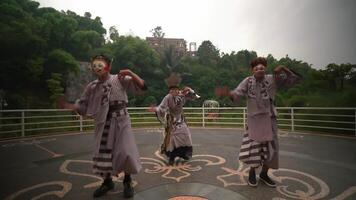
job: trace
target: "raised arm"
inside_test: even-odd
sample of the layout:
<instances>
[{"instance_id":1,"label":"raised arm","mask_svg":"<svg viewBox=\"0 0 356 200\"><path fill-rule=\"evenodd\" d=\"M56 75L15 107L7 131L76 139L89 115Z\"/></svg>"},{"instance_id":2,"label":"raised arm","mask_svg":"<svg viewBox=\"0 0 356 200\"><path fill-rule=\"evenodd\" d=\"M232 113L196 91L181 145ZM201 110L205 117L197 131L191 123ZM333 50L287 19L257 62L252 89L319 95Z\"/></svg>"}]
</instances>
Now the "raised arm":
<instances>
[{"instance_id":1,"label":"raised arm","mask_svg":"<svg viewBox=\"0 0 356 200\"><path fill-rule=\"evenodd\" d=\"M228 97L236 104L238 104L240 100L240 97L243 96L247 95L248 88L248 78L245 78L235 89L230 91L231 90L227 87L219 87L215 89L215 92L216 96L221 97Z\"/></svg>"},{"instance_id":2,"label":"raised arm","mask_svg":"<svg viewBox=\"0 0 356 200\"><path fill-rule=\"evenodd\" d=\"M291 70L284 66L277 66L274 70L274 79L276 83L277 87L281 88L282 87L290 87L294 85L299 82L302 78L303 77L299 74Z\"/></svg>"},{"instance_id":3,"label":"raised arm","mask_svg":"<svg viewBox=\"0 0 356 200\"><path fill-rule=\"evenodd\" d=\"M193 89L187 86L182 90L182 93L186 100L195 100L200 98L201 97L197 94L195 92Z\"/></svg>"},{"instance_id":4,"label":"raised arm","mask_svg":"<svg viewBox=\"0 0 356 200\"><path fill-rule=\"evenodd\" d=\"M81 99L76 100L75 104L66 102L64 97L60 97L57 101L57 107L61 109L69 109L75 111L77 114L82 115L86 115L88 104L89 97L91 92L90 88L91 84L89 84L85 89L80 98Z\"/></svg>"},{"instance_id":5,"label":"raised arm","mask_svg":"<svg viewBox=\"0 0 356 200\"><path fill-rule=\"evenodd\" d=\"M119 79L122 83L125 88L130 91L137 92L147 90L146 84L145 83L143 79L142 79L136 74L130 70L128 69L123 69L118 73L118 77Z\"/></svg>"}]
</instances>

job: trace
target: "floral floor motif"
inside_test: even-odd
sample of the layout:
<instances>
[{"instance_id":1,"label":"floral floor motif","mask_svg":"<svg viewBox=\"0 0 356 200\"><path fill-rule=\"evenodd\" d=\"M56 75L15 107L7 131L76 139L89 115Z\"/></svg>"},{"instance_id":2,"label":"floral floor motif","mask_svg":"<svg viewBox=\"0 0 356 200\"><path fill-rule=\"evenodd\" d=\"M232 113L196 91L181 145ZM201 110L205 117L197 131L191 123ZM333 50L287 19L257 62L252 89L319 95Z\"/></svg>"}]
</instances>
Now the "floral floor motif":
<instances>
[{"instance_id":1,"label":"floral floor motif","mask_svg":"<svg viewBox=\"0 0 356 200\"><path fill-rule=\"evenodd\" d=\"M281 168L277 170L270 170L269 175L272 179L276 181L277 185L276 190L282 197L274 197L271 199L276 200L293 199L312 200L321 199L327 197L330 192L329 186L325 182L319 178L307 173L291 169ZM222 170L227 173L217 176L217 180L223 183L224 187L248 186L247 182L249 169L239 162L239 166L237 169L233 169L225 167L221 167ZM342 200L356 194L356 186L354 186L349 188L345 191L339 195L333 198L333 200ZM292 185L299 189L291 189L290 185Z\"/></svg>"},{"instance_id":2,"label":"floral floor motif","mask_svg":"<svg viewBox=\"0 0 356 200\"><path fill-rule=\"evenodd\" d=\"M172 166L168 165L165 159L157 150L152 157L141 157L141 161L144 168L143 172L153 176L158 175L164 179L172 180L177 183L191 176L193 173L212 167L218 168L219 175L216 178L219 184L226 188L233 189L237 187L249 187L247 183L248 171L249 169L240 162L237 169L232 169L228 167L220 166L226 163L225 158L215 155L206 154L198 155L194 155L191 160L184 162L180 162ZM271 197L272 200L298 199L303 200L314 200L326 198L330 193L330 188L322 179L307 173L292 169L283 168L276 170L269 170L270 177L276 181L277 185L276 189L277 193L276 197ZM73 184L69 181L59 181L57 180L38 184L22 189L8 196L5 200L12 200L17 199L23 195L28 195L41 188L52 188L45 192L33 197L30 200L44 199L49 196L55 196L59 198L64 198L66 194L70 192ZM83 190L99 187L102 181L101 177L88 173L74 170L76 165L84 166L88 169L91 168L92 161L86 160L66 160L59 166L59 172L68 175L79 177L93 178L93 182L85 183L81 186ZM332 200L343 200L352 197L356 197L356 186L352 186L340 194L332 198ZM122 183L124 174L119 174L118 177L114 177L113 182ZM116 194L122 192L122 187L116 187L114 191L109 192L109 194ZM134 180L134 187L139 183ZM52 189L55 185L57 190Z\"/></svg>"},{"instance_id":3,"label":"floral floor motif","mask_svg":"<svg viewBox=\"0 0 356 200\"><path fill-rule=\"evenodd\" d=\"M157 151L153 154L157 157L155 158L145 157L141 157L141 161L144 167L144 172L151 174L162 174L161 177L163 178L175 180L176 182L180 182L181 180L190 176L192 172L200 171L205 167L225 164L226 160L219 156L203 154L205 155L193 155L192 159L188 161L184 162L180 162L175 165L168 165L165 158Z\"/></svg>"}]
</instances>

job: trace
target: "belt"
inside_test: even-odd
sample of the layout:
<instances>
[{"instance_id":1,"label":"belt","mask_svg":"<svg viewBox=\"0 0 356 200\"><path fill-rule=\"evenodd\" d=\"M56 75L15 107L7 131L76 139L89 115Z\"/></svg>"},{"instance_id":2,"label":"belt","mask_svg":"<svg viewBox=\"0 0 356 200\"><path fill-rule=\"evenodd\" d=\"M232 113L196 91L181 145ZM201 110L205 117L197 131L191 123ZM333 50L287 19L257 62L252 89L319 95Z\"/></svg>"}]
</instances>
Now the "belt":
<instances>
[{"instance_id":1,"label":"belt","mask_svg":"<svg viewBox=\"0 0 356 200\"><path fill-rule=\"evenodd\" d=\"M110 101L109 104L109 108L108 115L106 116L110 117L114 117L127 115L128 113L126 107L127 109L127 103L123 101Z\"/></svg>"}]
</instances>

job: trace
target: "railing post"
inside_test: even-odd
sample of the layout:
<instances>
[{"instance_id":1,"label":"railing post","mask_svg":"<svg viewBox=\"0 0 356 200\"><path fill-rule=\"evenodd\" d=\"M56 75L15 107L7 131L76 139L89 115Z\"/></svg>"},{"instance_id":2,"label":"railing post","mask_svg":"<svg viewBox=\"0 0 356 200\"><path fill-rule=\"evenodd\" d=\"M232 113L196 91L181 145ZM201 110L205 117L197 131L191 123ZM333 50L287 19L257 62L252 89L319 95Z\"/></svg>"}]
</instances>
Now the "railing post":
<instances>
[{"instance_id":1,"label":"railing post","mask_svg":"<svg viewBox=\"0 0 356 200\"><path fill-rule=\"evenodd\" d=\"M243 125L245 131L246 129L246 108L243 108Z\"/></svg>"},{"instance_id":2,"label":"railing post","mask_svg":"<svg viewBox=\"0 0 356 200\"><path fill-rule=\"evenodd\" d=\"M25 112L23 109L21 112L21 137L25 137Z\"/></svg>"},{"instance_id":3,"label":"railing post","mask_svg":"<svg viewBox=\"0 0 356 200\"><path fill-rule=\"evenodd\" d=\"M202 107L202 126L205 127L205 113L204 104Z\"/></svg>"},{"instance_id":4,"label":"railing post","mask_svg":"<svg viewBox=\"0 0 356 200\"><path fill-rule=\"evenodd\" d=\"M295 130L294 125L294 109L292 106L291 111L291 131L293 132Z\"/></svg>"},{"instance_id":5,"label":"railing post","mask_svg":"<svg viewBox=\"0 0 356 200\"><path fill-rule=\"evenodd\" d=\"M84 131L83 130L83 118L81 114L79 117L80 128L80 132Z\"/></svg>"}]
</instances>

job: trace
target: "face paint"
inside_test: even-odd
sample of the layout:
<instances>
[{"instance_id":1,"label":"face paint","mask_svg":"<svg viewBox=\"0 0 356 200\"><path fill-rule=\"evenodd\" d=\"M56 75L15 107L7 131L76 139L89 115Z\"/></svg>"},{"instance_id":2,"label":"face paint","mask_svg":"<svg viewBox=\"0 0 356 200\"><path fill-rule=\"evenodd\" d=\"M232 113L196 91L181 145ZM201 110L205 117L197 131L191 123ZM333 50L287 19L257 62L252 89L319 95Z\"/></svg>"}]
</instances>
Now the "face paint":
<instances>
[{"instance_id":1,"label":"face paint","mask_svg":"<svg viewBox=\"0 0 356 200\"><path fill-rule=\"evenodd\" d=\"M170 90L170 93L174 96L178 96L180 91L179 90L178 88L174 88Z\"/></svg>"},{"instance_id":2,"label":"face paint","mask_svg":"<svg viewBox=\"0 0 356 200\"><path fill-rule=\"evenodd\" d=\"M110 71L110 67L109 66L104 60L99 59L92 61L92 66L91 66L93 71L97 76L101 76Z\"/></svg>"},{"instance_id":3,"label":"face paint","mask_svg":"<svg viewBox=\"0 0 356 200\"><path fill-rule=\"evenodd\" d=\"M256 78L260 78L264 77L265 73L265 66L261 64L260 64L256 66L255 66L252 71L253 71L254 75Z\"/></svg>"}]
</instances>

